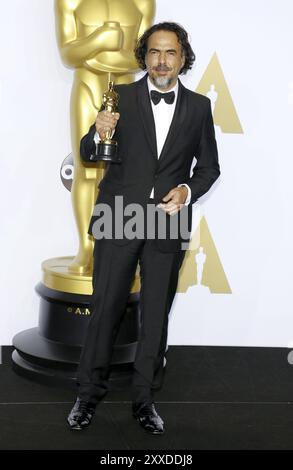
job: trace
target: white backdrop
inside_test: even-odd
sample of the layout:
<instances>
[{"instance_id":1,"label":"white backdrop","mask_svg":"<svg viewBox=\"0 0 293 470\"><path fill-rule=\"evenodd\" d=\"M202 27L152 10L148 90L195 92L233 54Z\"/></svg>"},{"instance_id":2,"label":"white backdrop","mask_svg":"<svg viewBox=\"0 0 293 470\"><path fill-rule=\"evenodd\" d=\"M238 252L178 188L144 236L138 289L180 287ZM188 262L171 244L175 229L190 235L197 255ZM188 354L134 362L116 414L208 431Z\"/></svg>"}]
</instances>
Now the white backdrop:
<instances>
[{"instance_id":1,"label":"white backdrop","mask_svg":"<svg viewBox=\"0 0 293 470\"><path fill-rule=\"evenodd\" d=\"M197 58L196 66L182 81L189 88L195 91L212 57L216 52L244 133L217 133L220 163L222 172L220 180L201 204L201 211L204 215L232 293L211 293L201 296L198 290L190 288L187 292L177 294L170 319L169 344L206 345L287 346L293 338L293 322L292 299L293 260L291 242L293 238L292 206L293 196L292 174L293 84L293 4L291 0L220 0L157 0L156 21L168 20L180 22L189 32ZM1 127L1 281L0 345L11 344L13 335L20 331L37 325L39 300L33 288L41 278L40 262L50 257L74 255L77 248L77 239L69 192L62 186L59 176L60 163L71 151L69 121L69 100L72 82L72 71L62 66L56 44L53 5L53 0L0 0L1 12L0 112Z\"/></svg>"}]
</instances>

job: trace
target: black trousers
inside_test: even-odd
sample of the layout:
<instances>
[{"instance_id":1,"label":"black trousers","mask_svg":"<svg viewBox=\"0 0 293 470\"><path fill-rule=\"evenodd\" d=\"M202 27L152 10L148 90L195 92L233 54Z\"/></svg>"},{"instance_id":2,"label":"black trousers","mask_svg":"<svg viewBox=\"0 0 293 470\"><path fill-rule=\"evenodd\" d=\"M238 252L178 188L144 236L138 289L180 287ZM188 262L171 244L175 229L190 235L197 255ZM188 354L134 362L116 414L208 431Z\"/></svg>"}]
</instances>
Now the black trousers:
<instances>
[{"instance_id":1,"label":"black trousers","mask_svg":"<svg viewBox=\"0 0 293 470\"><path fill-rule=\"evenodd\" d=\"M120 246L107 239L95 240L94 255L93 284L93 291L90 308L92 313L88 327L84 346L82 350L77 376L78 394L81 399L94 403L98 403L108 391L109 372L113 348L121 320L125 311L131 286L136 270L138 261L140 266L141 288L140 296L141 326L134 364L134 371L132 381L132 402L152 401L154 388L163 384L163 362L167 343L168 327L168 317L176 291L179 271L186 251L171 253L162 252L157 249L155 239L133 239L125 245Z\"/></svg>"}]
</instances>

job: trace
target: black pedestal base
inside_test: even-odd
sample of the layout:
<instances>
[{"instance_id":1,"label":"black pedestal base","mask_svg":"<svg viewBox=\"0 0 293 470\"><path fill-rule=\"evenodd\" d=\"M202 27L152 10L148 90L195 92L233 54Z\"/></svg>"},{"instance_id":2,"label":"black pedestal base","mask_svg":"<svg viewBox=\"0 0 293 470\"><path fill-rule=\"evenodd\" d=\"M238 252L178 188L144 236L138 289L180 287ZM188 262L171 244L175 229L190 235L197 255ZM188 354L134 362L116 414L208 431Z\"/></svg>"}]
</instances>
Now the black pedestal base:
<instances>
[{"instance_id":1,"label":"black pedestal base","mask_svg":"<svg viewBox=\"0 0 293 470\"><path fill-rule=\"evenodd\" d=\"M13 341L15 349L12 354L13 368L16 373L39 383L50 385L59 385L67 388L76 389L76 371L78 366L81 349L80 347L74 347L51 341L39 335L38 328L33 328L21 332L14 337ZM112 364L109 382L110 390L120 390L130 386L133 367L133 361L129 362L131 355L134 361L136 346L136 342L127 346L127 348L122 346L115 348L115 353L119 358L120 363Z\"/></svg>"},{"instance_id":2,"label":"black pedestal base","mask_svg":"<svg viewBox=\"0 0 293 470\"><path fill-rule=\"evenodd\" d=\"M97 150L95 155L91 155L90 160L95 162L104 161L112 163L121 163L121 158L118 152L118 146L116 142L112 140L112 143L100 142L97 146Z\"/></svg>"},{"instance_id":3,"label":"black pedestal base","mask_svg":"<svg viewBox=\"0 0 293 470\"><path fill-rule=\"evenodd\" d=\"M42 383L66 386L72 388L76 383L76 373L79 362L80 355L91 313L89 309L90 296L62 292L47 288L44 284L39 283L36 289L41 298L39 314L39 327L19 332L13 339L13 345L15 349L12 355L13 367L16 372L31 379ZM139 293L131 293L129 297L126 311L120 325L119 331L114 345L109 383L110 390L118 390L130 385L137 344L137 339L140 327Z\"/></svg>"}]
</instances>

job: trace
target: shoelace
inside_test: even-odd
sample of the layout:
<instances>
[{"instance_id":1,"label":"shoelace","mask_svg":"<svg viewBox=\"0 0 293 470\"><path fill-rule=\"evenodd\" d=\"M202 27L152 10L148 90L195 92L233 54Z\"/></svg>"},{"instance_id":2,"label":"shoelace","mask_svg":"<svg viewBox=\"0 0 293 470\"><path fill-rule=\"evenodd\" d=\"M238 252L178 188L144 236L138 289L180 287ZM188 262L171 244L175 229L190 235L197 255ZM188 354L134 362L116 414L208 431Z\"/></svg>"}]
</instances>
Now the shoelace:
<instances>
[{"instance_id":1,"label":"shoelace","mask_svg":"<svg viewBox=\"0 0 293 470\"><path fill-rule=\"evenodd\" d=\"M83 412L87 412L91 413L92 412L94 408L90 406L88 402L81 400L80 401L78 407L79 405L79 411Z\"/></svg>"},{"instance_id":2,"label":"shoelace","mask_svg":"<svg viewBox=\"0 0 293 470\"><path fill-rule=\"evenodd\" d=\"M154 406L154 403L148 403L146 404L142 407L140 408L147 412L148 416L149 415L157 414L156 413Z\"/></svg>"}]
</instances>

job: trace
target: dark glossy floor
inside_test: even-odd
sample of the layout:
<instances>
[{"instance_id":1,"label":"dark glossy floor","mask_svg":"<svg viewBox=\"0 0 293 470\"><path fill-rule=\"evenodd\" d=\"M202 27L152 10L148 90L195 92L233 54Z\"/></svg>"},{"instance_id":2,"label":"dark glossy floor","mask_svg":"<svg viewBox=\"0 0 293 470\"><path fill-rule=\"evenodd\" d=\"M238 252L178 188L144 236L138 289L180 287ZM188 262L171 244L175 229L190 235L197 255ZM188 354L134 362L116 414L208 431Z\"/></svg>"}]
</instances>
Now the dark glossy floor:
<instances>
[{"instance_id":1,"label":"dark glossy floor","mask_svg":"<svg viewBox=\"0 0 293 470\"><path fill-rule=\"evenodd\" d=\"M287 357L289 350L278 348L205 347L183 346L170 346L167 355L167 366L164 385L156 394L157 410L165 422L166 433L161 436L152 436L143 431L131 415L130 389L109 392L104 401L98 406L94 420L89 428L82 432L72 432L67 426L66 417L76 396L72 390L37 384L16 374L11 367L11 347L2 347L2 363L0 367L0 449L68 449L151 450L160 449L171 450L190 449L293 449L293 367L288 364Z\"/></svg>"}]
</instances>

